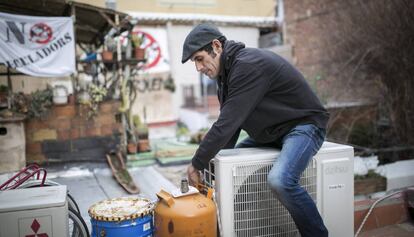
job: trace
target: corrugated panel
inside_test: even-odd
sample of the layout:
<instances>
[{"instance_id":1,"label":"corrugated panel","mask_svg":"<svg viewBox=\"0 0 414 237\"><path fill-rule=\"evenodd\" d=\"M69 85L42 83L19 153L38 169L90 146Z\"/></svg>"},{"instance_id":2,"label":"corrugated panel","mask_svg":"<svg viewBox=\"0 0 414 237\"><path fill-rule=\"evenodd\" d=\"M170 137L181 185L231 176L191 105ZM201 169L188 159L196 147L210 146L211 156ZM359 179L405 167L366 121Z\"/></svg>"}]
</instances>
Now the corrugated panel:
<instances>
[{"instance_id":1,"label":"corrugated panel","mask_svg":"<svg viewBox=\"0 0 414 237\"><path fill-rule=\"evenodd\" d=\"M196 22L213 22L219 25L241 26L262 27L277 27L279 20L275 17L261 17L239 16L218 15L208 14L188 14L184 13L178 14L158 13L137 12L127 12L137 20L139 24L164 24L168 22L183 24L193 24Z\"/></svg>"}]
</instances>

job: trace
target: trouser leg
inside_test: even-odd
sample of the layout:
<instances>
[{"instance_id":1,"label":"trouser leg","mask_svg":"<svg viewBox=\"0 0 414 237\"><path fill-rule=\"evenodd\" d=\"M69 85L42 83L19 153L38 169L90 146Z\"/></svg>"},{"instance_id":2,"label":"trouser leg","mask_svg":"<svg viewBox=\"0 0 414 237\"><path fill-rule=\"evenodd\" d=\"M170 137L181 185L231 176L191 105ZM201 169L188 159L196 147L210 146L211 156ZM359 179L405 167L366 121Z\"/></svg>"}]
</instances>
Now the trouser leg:
<instances>
[{"instance_id":1,"label":"trouser leg","mask_svg":"<svg viewBox=\"0 0 414 237\"><path fill-rule=\"evenodd\" d=\"M268 176L268 182L271 189L275 194L281 203L287 208L293 219L302 237L324 237L328 236L328 232L318 211L316 205L305 189L299 185L299 180L301 175L306 168L309 162L319 149L323 142L324 138L324 131L313 125L299 125L293 129L290 133L286 135L283 141L282 148L279 156L276 160Z\"/></svg>"}]
</instances>

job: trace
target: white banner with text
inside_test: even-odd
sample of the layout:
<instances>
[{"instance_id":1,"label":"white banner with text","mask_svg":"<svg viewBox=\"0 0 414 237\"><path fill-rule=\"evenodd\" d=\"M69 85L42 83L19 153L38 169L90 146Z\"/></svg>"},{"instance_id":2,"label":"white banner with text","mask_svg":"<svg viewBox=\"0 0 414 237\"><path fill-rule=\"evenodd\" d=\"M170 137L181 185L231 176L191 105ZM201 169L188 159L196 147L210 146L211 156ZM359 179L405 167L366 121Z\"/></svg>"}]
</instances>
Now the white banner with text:
<instances>
[{"instance_id":1,"label":"white banner with text","mask_svg":"<svg viewBox=\"0 0 414 237\"><path fill-rule=\"evenodd\" d=\"M10 68L14 68L27 75L43 77L54 77L67 76L75 72L75 47L73 25L72 17L41 17L17 15L2 13L0 11L0 63Z\"/></svg>"}]
</instances>

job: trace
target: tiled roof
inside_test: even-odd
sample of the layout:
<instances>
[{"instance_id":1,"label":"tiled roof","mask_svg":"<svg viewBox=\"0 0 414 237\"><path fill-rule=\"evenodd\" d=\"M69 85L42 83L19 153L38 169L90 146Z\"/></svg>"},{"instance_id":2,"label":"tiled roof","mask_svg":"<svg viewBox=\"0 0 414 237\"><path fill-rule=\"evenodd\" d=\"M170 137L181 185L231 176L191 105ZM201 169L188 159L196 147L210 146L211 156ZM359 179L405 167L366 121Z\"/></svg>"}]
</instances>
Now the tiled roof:
<instances>
[{"instance_id":1,"label":"tiled roof","mask_svg":"<svg viewBox=\"0 0 414 237\"><path fill-rule=\"evenodd\" d=\"M175 14L163 13L137 12L128 12L128 14L137 20L139 24L147 24L151 25L156 24L165 24L168 22L187 25L202 22L213 22L219 25L236 26L266 27L277 27L279 20L275 17L266 17L244 16L215 15L211 14L200 14L178 13Z\"/></svg>"}]
</instances>

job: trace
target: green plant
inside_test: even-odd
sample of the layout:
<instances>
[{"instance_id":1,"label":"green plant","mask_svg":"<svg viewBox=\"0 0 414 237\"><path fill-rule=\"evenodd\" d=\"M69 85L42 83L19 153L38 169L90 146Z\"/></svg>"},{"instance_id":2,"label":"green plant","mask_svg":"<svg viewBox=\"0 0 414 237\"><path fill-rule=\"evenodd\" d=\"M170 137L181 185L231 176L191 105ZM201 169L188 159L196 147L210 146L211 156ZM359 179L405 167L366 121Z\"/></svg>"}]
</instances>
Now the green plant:
<instances>
[{"instance_id":1,"label":"green plant","mask_svg":"<svg viewBox=\"0 0 414 237\"><path fill-rule=\"evenodd\" d=\"M117 44L114 38L110 37L107 37L105 40L104 44L106 49L111 52L115 52L116 50Z\"/></svg>"},{"instance_id":2,"label":"green plant","mask_svg":"<svg viewBox=\"0 0 414 237\"><path fill-rule=\"evenodd\" d=\"M97 114L99 106L99 103L101 103L106 95L107 94L107 90L105 87L94 85L96 84L90 84L89 89L89 91L88 91L91 98L90 100L86 102L90 109L88 112L88 116L89 118L93 117Z\"/></svg>"},{"instance_id":3,"label":"green plant","mask_svg":"<svg viewBox=\"0 0 414 237\"><path fill-rule=\"evenodd\" d=\"M372 178L384 178L384 177L377 173L373 170L369 170L367 174L365 175L356 175L354 176L354 180L360 180Z\"/></svg>"},{"instance_id":4,"label":"green plant","mask_svg":"<svg viewBox=\"0 0 414 237\"><path fill-rule=\"evenodd\" d=\"M0 85L0 92L5 93L3 92L8 92L8 86L4 85Z\"/></svg>"},{"instance_id":5,"label":"green plant","mask_svg":"<svg viewBox=\"0 0 414 237\"><path fill-rule=\"evenodd\" d=\"M48 88L44 90L36 90L35 92L31 93L29 97L28 116L31 118L41 118L47 115L53 103L53 92L51 88Z\"/></svg>"},{"instance_id":6,"label":"green plant","mask_svg":"<svg viewBox=\"0 0 414 237\"><path fill-rule=\"evenodd\" d=\"M132 120L133 118L133 123L135 127L139 127L141 124L141 119L139 115L133 115L133 116Z\"/></svg>"},{"instance_id":7,"label":"green plant","mask_svg":"<svg viewBox=\"0 0 414 237\"><path fill-rule=\"evenodd\" d=\"M132 46L135 48L140 48L142 45L144 38L142 34L136 33L131 33L130 39L132 43Z\"/></svg>"},{"instance_id":8,"label":"green plant","mask_svg":"<svg viewBox=\"0 0 414 237\"><path fill-rule=\"evenodd\" d=\"M202 140L203 140L209 129L210 128L202 128L200 129L196 132L197 133L192 134L190 139L190 143L200 144Z\"/></svg>"},{"instance_id":9,"label":"green plant","mask_svg":"<svg viewBox=\"0 0 414 237\"><path fill-rule=\"evenodd\" d=\"M139 139L148 139L149 130L147 125L142 125L138 127L137 126L136 131L137 135Z\"/></svg>"},{"instance_id":10,"label":"green plant","mask_svg":"<svg viewBox=\"0 0 414 237\"><path fill-rule=\"evenodd\" d=\"M190 132L187 126L183 123L179 121L177 124L177 128L176 135L179 136L185 136L189 135Z\"/></svg>"},{"instance_id":11,"label":"green plant","mask_svg":"<svg viewBox=\"0 0 414 237\"><path fill-rule=\"evenodd\" d=\"M135 131L139 139L148 139L148 126L146 124L142 123L139 115L133 115L133 119L132 117L134 128L135 126Z\"/></svg>"},{"instance_id":12,"label":"green plant","mask_svg":"<svg viewBox=\"0 0 414 237\"><path fill-rule=\"evenodd\" d=\"M23 92L13 93L13 98L11 108L12 106L12 111L18 113L27 114L28 112L29 103L29 99Z\"/></svg>"},{"instance_id":13,"label":"green plant","mask_svg":"<svg viewBox=\"0 0 414 237\"><path fill-rule=\"evenodd\" d=\"M135 144L136 146L137 140L136 134L133 131L129 130L126 130L127 138L127 143L130 144Z\"/></svg>"}]
</instances>

